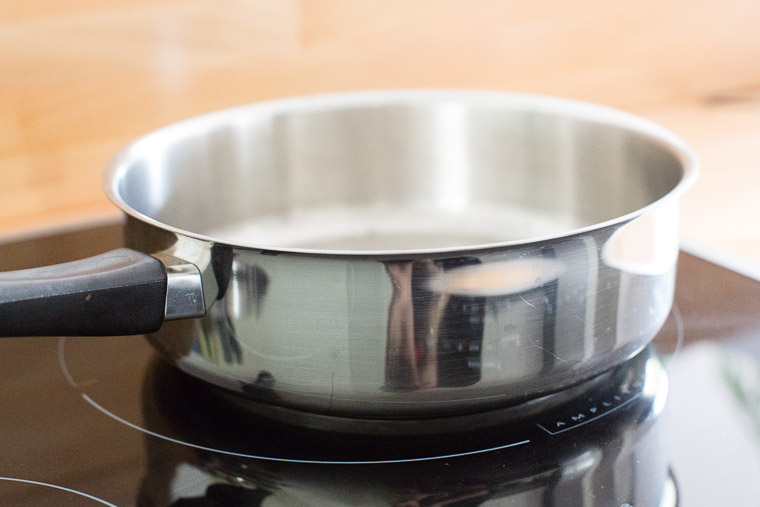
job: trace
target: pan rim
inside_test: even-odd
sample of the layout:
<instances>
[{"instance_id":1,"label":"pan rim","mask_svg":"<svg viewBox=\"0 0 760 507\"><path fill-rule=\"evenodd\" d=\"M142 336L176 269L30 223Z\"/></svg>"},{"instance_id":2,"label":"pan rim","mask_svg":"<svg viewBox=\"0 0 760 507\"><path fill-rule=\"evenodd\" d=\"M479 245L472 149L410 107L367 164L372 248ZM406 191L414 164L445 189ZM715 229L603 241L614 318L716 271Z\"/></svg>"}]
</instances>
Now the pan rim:
<instances>
[{"instance_id":1,"label":"pan rim","mask_svg":"<svg viewBox=\"0 0 760 507\"><path fill-rule=\"evenodd\" d=\"M483 252L547 243L622 225L642 216L683 194L696 180L698 173L698 162L696 154L684 140L661 125L631 113L600 105L569 99L534 94L476 90L446 89L403 89L399 90L374 90L311 95L270 100L216 111L171 124L140 137L115 156L105 169L103 176L103 187L108 198L128 216L174 234L214 244L273 253L296 254L323 257L413 258L453 254ZM164 146L173 139L179 139L199 130L207 130L209 125L231 124L250 111L278 111L318 109L328 107L335 109L362 106L378 106L412 102L465 101L469 104L486 104L494 106L550 113L622 128L671 153L679 161L681 173L678 183L661 197L638 209L611 219L551 234L514 240L441 247L412 249L350 250L292 247L279 247L251 242L233 242L211 235L195 232L160 221L135 209L119 193L119 184L134 163L141 158L151 146Z\"/></svg>"}]
</instances>

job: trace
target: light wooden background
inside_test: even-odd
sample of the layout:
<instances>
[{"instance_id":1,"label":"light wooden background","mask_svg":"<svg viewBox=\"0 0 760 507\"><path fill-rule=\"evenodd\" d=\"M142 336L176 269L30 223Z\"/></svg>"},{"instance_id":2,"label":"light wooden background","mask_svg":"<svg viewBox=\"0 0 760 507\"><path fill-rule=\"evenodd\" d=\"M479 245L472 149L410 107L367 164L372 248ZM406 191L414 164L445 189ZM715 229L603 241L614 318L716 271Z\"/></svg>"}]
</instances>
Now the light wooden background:
<instances>
[{"instance_id":1,"label":"light wooden background","mask_svg":"<svg viewBox=\"0 0 760 507\"><path fill-rule=\"evenodd\" d=\"M0 238L119 215L100 191L100 173L111 156L133 138L168 123L211 110L268 98L316 92L393 87L454 87L525 91L582 99L626 109L666 124L693 145L702 159L701 179L682 201L683 232L687 236L760 262L760 4L757 0L525 1L496 0L55 0L0 0Z\"/></svg>"}]
</instances>

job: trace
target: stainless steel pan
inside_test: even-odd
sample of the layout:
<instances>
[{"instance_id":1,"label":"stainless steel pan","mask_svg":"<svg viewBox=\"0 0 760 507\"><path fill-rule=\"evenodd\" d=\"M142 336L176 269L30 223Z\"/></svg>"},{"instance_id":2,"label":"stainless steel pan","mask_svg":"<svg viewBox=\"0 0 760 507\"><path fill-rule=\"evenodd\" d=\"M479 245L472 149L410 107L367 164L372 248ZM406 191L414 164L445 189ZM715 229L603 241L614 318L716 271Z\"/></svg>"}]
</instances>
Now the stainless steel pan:
<instances>
[{"instance_id":1,"label":"stainless steel pan","mask_svg":"<svg viewBox=\"0 0 760 507\"><path fill-rule=\"evenodd\" d=\"M677 137L648 121L607 108L552 98L484 92L404 91L351 93L280 100L231 109L186 121L146 135L116 157L104 176L106 193L126 214L127 248L73 264L0 274L0 332L5 335L145 334L166 359L193 375L268 404L316 413L376 418L433 417L503 407L567 387L606 370L637 353L653 338L671 308L677 251L677 199L696 177L695 156Z\"/></svg>"}]
</instances>

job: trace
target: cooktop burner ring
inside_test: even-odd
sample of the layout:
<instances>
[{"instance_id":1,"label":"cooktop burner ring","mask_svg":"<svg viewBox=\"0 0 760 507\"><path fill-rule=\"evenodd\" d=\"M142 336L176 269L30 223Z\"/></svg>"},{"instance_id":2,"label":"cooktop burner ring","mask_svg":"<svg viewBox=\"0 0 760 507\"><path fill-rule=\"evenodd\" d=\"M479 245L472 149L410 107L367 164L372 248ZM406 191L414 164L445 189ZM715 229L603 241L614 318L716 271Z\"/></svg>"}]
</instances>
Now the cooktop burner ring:
<instances>
[{"instance_id":1,"label":"cooktop burner ring","mask_svg":"<svg viewBox=\"0 0 760 507\"><path fill-rule=\"evenodd\" d=\"M63 493L76 495L109 507L119 507L114 504L90 494L70 488L54 484L34 480L0 476L0 482L12 482L19 483L31 486L38 486L56 490Z\"/></svg>"},{"instance_id":2,"label":"cooktop burner ring","mask_svg":"<svg viewBox=\"0 0 760 507\"><path fill-rule=\"evenodd\" d=\"M82 392L82 398L97 410L119 422L143 433L154 437L202 451L208 451L235 457L280 462L307 464L352 465L369 465L422 462L455 458L487 453L519 446L530 443L529 439L484 449L434 456L381 460L322 460L287 458L270 456L266 456L230 451L196 444L164 435L132 423L114 414L100 405L87 395Z\"/></svg>"},{"instance_id":3,"label":"cooktop burner ring","mask_svg":"<svg viewBox=\"0 0 760 507\"><path fill-rule=\"evenodd\" d=\"M100 403L92 396L83 390L101 383L101 379L85 376L83 381L78 379L67 361L66 348L67 338L61 337L58 343L58 361L63 375L69 384L78 391L82 399L96 410L121 424L147 435L197 450L217 453L238 458L256 459L266 461L311 464L352 465L370 465L401 463L409 463L457 458L498 451L524 445L530 443L530 439L522 439L499 445L460 452L406 458L366 460L355 459L347 460L331 460L305 459L262 455L228 450L199 444L179 438L175 438L147 428L115 413ZM103 344L103 339L95 341Z\"/></svg>"},{"instance_id":4,"label":"cooktop burner ring","mask_svg":"<svg viewBox=\"0 0 760 507\"><path fill-rule=\"evenodd\" d=\"M518 430L512 431L512 418L501 422L484 437L473 437L469 440L449 442L434 433L421 437L432 439L422 444L391 451L372 451L364 455L337 440L342 451L326 453L327 459L319 451L309 450L311 454L279 446L275 448L255 443L249 448L239 447L238 442L192 430L187 431L184 420L179 432L170 424L156 424L145 418L145 403L159 404L155 400L157 393L166 392L166 385L174 385L175 398L169 395L167 399L170 405L175 401L181 405L186 393L193 392L192 402L204 404L202 393L218 391L158 360L146 341L128 338L93 339L81 338L71 339L61 338L58 343L58 358L61 370L67 381L92 408L115 421L145 435L204 452L211 452L232 457L277 462L342 465L372 465L425 462L474 456L529 445L533 439L553 438L563 432L546 430L546 425L527 424ZM644 385L633 381L632 392L616 397L615 406L609 408L604 416L610 415L635 401ZM120 375L118 369L119 360L130 363L130 368L140 372L140 377L126 378ZM579 428L597 419L600 413L589 413L581 423L568 421L568 425ZM112 410L114 396L122 399L118 406L124 408L123 398L133 398L125 412ZM181 382L199 382L198 390L182 389L188 385L171 381L175 377L182 377ZM150 380L153 371L166 372L158 381ZM100 367L95 367L84 359L99 357ZM273 440L284 433L279 429L271 433ZM383 435L379 438L397 439L399 435ZM597 388L606 382L594 382L589 384ZM581 390L573 395L575 400L586 391ZM452 435L462 435L463 428L458 428ZM325 431L320 429L304 428L308 431ZM101 366L115 364L114 369ZM234 410L238 409L232 404L226 404ZM129 350L134 356L124 356ZM93 351L93 347L100 347L99 351ZM141 353L134 355L136 348ZM160 429L155 431L151 424ZM274 420L278 426L282 422Z\"/></svg>"}]
</instances>

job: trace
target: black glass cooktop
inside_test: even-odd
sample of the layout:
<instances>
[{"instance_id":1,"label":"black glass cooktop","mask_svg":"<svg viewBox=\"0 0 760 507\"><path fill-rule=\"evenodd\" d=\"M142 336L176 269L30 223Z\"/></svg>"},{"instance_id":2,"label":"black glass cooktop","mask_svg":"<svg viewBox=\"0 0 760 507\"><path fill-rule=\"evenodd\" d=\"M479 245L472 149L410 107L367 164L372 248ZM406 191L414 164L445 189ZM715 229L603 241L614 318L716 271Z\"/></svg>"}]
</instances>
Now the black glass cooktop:
<instances>
[{"instance_id":1,"label":"black glass cooktop","mask_svg":"<svg viewBox=\"0 0 760 507\"><path fill-rule=\"evenodd\" d=\"M627 363L585 384L525 406L482 415L369 429L361 424L343 424L341 431L328 431L299 417L270 420L258 416L255 408L162 364L142 337L90 338L17 338L0 340L0 505L228 506L341 505L446 506L505 505L642 507L756 505L760 487L754 479L760 471L760 282L687 254L681 254L675 310L654 344ZM50 251L76 256L90 253L81 249L102 247L86 240L89 230L46 241L62 245ZM0 270L23 267L24 251L41 246L33 241L0 247ZM94 233L117 237L111 229Z\"/></svg>"}]
</instances>

